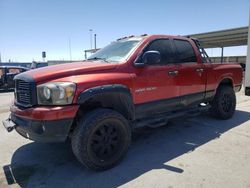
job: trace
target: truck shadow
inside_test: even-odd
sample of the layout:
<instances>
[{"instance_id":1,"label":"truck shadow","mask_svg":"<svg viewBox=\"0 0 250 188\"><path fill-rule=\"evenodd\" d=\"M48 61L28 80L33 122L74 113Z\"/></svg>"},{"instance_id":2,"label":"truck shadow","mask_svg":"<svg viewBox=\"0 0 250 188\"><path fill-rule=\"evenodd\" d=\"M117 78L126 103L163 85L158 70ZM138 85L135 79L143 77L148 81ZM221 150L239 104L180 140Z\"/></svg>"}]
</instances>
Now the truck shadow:
<instances>
[{"instance_id":1,"label":"truck shadow","mask_svg":"<svg viewBox=\"0 0 250 188\"><path fill-rule=\"evenodd\" d=\"M17 183L21 187L93 187L117 187L127 183L135 179L153 169L164 169L176 173L182 173L185 169L185 165L175 166L171 166L166 163L171 160L184 154L190 152L214 139L218 139L223 133L235 127L239 126L250 119L250 113L242 111L237 111L232 119L223 121L219 120L215 120L204 115L194 118L173 122L166 126L154 129L144 128L136 131L133 135L133 141L128 154L120 164L112 169L102 172L94 172L86 169L76 160L71 151L70 143L58 144L40 144L34 142L23 146L16 150L12 157L11 164L4 166L5 175L9 184Z\"/></svg>"}]
</instances>

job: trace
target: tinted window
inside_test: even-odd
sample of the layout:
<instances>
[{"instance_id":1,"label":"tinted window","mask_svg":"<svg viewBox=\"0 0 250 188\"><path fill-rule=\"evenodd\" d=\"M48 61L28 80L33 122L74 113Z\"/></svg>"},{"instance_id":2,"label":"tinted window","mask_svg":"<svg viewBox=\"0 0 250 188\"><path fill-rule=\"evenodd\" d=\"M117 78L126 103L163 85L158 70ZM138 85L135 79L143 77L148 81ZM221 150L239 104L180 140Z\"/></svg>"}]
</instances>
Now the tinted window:
<instances>
[{"instance_id":1,"label":"tinted window","mask_svg":"<svg viewBox=\"0 0 250 188\"><path fill-rule=\"evenodd\" d=\"M0 85L1 87L4 83L4 69L1 69L0 67Z\"/></svg>"},{"instance_id":2,"label":"tinted window","mask_svg":"<svg viewBox=\"0 0 250 188\"><path fill-rule=\"evenodd\" d=\"M8 73L15 74L17 74L21 72L21 69L15 68L9 68L8 71Z\"/></svg>"},{"instance_id":3,"label":"tinted window","mask_svg":"<svg viewBox=\"0 0 250 188\"><path fill-rule=\"evenodd\" d=\"M180 40L174 40L178 53L178 56L181 63L190 62L196 62L197 60L196 61L196 56L192 46L191 45L188 41Z\"/></svg>"},{"instance_id":4,"label":"tinted window","mask_svg":"<svg viewBox=\"0 0 250 188\"><path fill-rule=\"evenodd\" d=\"M4 70L2 69L0 69L0 79L4 73Z\"/></svg>"},{"instance_id":5,"label":"tinted window","mask_svg":"<svg viewBox=\"0 0 250 188\"><path fill-rule=\"evenodd\" d=\"M148 51L152 50L160 52L161 56L161 60L160 64L174 63L174 58L170 40L164 39L160 39L162 40L158 40L154 41L150 44L149 45L146 49L145 51Z\"/></svg>"}]
</instances>

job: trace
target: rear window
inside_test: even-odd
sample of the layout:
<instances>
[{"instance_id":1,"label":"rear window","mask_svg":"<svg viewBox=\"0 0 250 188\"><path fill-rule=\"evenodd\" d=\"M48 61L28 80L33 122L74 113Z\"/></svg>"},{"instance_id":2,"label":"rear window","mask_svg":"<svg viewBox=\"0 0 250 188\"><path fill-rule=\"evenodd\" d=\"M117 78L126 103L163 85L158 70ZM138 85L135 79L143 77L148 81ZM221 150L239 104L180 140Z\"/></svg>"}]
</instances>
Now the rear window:
<instances>
[{"instance_id":1,"label":"rear window","mask_svg":"<svg viewBox=\"0 0 250 188\"><path fill-rule=\"evenodd\" d=\"M197 62L196 56L192 46L191 45L188 41L182 40L174 40L175 45L177 49L179 59L180 63Z\"/></svg>"}]
</instances>

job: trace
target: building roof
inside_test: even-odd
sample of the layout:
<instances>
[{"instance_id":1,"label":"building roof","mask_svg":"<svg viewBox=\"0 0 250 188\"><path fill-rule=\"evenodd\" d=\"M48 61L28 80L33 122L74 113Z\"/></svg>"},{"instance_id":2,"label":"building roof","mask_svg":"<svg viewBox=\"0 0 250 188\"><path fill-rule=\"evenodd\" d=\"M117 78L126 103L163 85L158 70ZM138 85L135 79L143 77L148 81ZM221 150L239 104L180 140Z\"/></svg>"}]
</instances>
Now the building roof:
<instances>
[{"instance_id":1,"label":"building roof","mask_svg":"<svg viewBox=\"0 0 250 188\"><path fill-rule=\"evenodd\" d=\"M204 48L210 48L223 47L238 46L247 45L248 33L248 26L245 27L242 27L230 29L223 30L211 32L209 32L197 34L187 35L190 36L190 37L199 39L199 40L201 44Z\"/></svg>"}]
</instances>

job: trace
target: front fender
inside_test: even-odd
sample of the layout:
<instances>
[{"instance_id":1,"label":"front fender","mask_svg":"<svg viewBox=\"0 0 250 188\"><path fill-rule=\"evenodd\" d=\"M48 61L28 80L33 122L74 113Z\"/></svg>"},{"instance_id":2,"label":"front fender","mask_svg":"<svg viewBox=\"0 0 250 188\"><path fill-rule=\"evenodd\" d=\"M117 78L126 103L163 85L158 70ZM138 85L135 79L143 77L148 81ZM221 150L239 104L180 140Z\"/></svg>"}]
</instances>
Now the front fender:
<instances>
[{"instance_id":1,"label":"front fender","mask_svg":"<svg viewBox=\"0 0 250 188\"><path fill-rule=\"evenodd\" d=\"M135 118L135 109L130 91L128 87L124 85L118 84L114 84L110 85L105 85L93 87L86 90L80 93L77 99L77 104L82 105L86 102L91 99L96 100L103 104L102 106L105 107L112 108L118 111L130 120L134 120Z\"/></svg>"},{"instance_id":2,"label":"front fender","mask_svg":"<svg viewBox=\"0 0 250 188\"><path fill-rule=\"evenodd\" d=\"M80 93L79 97L78 95L77 103L80 104L84 103L85 102L89 99L101 94L122 93L127 94L131 96L130 91L126 86L119 84L116 84L112 85L108 85L98 86L91 88L88 89Z\"/></svg>"}]
</instances>

